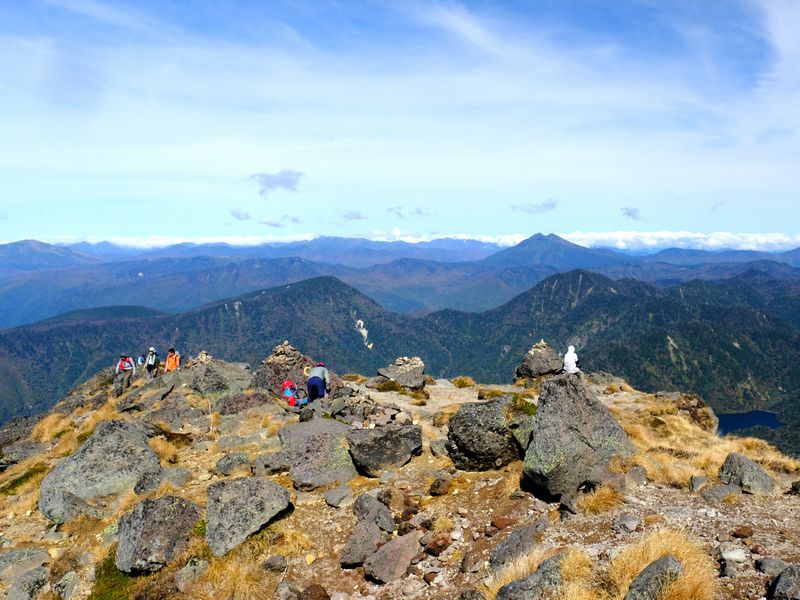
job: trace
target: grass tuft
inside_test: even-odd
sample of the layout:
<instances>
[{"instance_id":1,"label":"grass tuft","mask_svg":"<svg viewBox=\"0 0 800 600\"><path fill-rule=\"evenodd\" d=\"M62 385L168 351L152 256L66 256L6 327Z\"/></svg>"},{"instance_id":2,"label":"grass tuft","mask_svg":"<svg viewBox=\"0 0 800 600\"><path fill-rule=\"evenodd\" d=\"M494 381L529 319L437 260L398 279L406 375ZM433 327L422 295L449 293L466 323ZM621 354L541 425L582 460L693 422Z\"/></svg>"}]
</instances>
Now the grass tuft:
<instances>
[{"instance_id":1,"label":"grass tuft","mask_svg":"<svg viewBox=\"0 0 800 600\"><path fill-rule=\"evenodd\" d=\"M380 392L402 392L404 389L397 381L390 379L377 385L374 389Z\"/></svg>"},{"instance_id":2,"label":"grass tuft","mask_svg":"<svg viewBox=\"0 0 800 600\"><path fill-rule=\"evenodd\" d=\"M476 383L472 377L466 376L460 376L452 379L451 381L456 388L464 388L475 387Z\"/></svg>"},{"instance_id":3,"label":"grass tuft","mask_svg":"<svg viewBox=\"0 0 800 600\"><path fill-rule=\"evenodd\" d=\"M485 596L487 600L495 600L498 592L502 587L518 579L526 577L534 572L542 562L555 554L557 550L555 548L538 546L530 552L518 558L499 571L484 579L477 589Z\"/></svg>"},{"instance_id":4,"label":"grass tuft","mask_svg":"<svg viewBox=\"0 0 800 600\"><path fill-rule=\"evenodd\" d=\"M94 586L91 594L88 600L127 600L129 597L128 591L134 579L118 570L115 565L116 553L116 548L112 548L101 562L96 568Z\"/></svg>"},{"instance_id":5,"label":"grass tuft","mask_svg":"<svg viewBox=\"0 0 800 600\"><path fill-rule=\"evenodd\" d=\"M668 529L662 529L646 536L636 543L624 549L613 559L608 572L609 581L613 590L612 598L621 600L626 595L630 585L643 569L654 561L670 553L682 563L683 571L679 578L665 589L659 600L710 600L714 598L717 575L714 560L683 533Z\"/></svg>"},{"instance_id":6,"label":"grass tuft","mask_svg":"<svg viewBox=\"0 0 800 600\"><path fill-rule=\"evenodd\" d=\"M608 511L622 504L623 500L623 494L612 486L606 483L599 486L596 490L580 496L577 502L579 509L588 514L600 514Z\"/></svg>"},{"instance_id":7,"label":"grass tuft","mask_svg":"<svg viewBox=\"0 0 800 600\"><path fill-rule=\"evenodd\" d=\"M14 495L30 482L35 481L40 481L49 470L50 467L44 463L37 463L21 474L0 486L0 494L9 496Z\"/></svg>"}]
</instances>

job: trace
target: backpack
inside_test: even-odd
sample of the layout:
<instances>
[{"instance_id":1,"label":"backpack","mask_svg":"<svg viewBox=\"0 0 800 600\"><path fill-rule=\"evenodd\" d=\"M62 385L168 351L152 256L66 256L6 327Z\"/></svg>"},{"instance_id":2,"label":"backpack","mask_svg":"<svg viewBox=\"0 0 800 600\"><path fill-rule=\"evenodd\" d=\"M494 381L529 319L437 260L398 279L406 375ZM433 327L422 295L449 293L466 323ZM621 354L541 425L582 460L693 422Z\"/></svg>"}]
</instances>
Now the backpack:
<instances>
[{"instance_id":1,"label":"backpack","mask_svg":"<svg viewBox=\"0 0 800 600\"><path fill-rule=\"evenodd\" d=\"M118 368L120 372L133 369L132 361L129 356L125 358L121 358L118 365Z\"/></svg>"},{"instance_id":2,"label":"backpack","mask_svg":"<svg viewBox=\"0 0 800 600\"><path fill-rule=\"evenodd\" d=\"M297 386L295 382L288 379L283 382L282 387L283 397L291 407L296 405L296 398Z\"/></svg>"}]
</instances>

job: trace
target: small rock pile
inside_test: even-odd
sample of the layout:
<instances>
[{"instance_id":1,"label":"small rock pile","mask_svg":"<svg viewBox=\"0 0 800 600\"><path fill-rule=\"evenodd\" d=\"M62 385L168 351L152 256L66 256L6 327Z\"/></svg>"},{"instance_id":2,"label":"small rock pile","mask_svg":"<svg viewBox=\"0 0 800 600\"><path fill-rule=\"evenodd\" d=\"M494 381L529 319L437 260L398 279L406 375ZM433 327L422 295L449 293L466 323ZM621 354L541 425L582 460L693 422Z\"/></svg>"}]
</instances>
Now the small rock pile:
<instances>
[{"instance_id":1,"label":"small rock pile","mask_svg":"<svg viewBox=\"0 0 800 600\"><path fill-rule=\"evenodd\" d=\"M316 361L308 356L304 355L286 340L273 349L270 355L263 359L253 376L250 387L257 390L266 391L277 395L281 395L283 382L288 379L297 382L305 382L307 378L307 371L316 365ZM342 380L328 368L331 378L331 388L332 394L343 385Z\"/></svg>"},{"instance_id":2,"label":"small rock pile","mask_svg":"<svg viewBox=\"0 0 800 600\"><path fill-rule=\"evenodd\" d=\"M533 345L528 351L523 359L522 363L516 368L515 374L518 379L528 379L528 385L538 378L556 375L561 372L563 364L562 359L559 354L543 340Z\"/></svg>"},{"instance_id":3,"label":"small rock pile","mask_svg":"<svg viewBox=\"0 0 800 600\"><path fill-rule=\"evenodd\" d=\"M425 372L425 365L420 357L403 357L398 357L393 364L378 369L378 375L368 380L365 384L368 388L382 389L390 382L394 382L400 387L408 390L421 391L425 386L426 381Z\"/></svg>"}]
</instances>

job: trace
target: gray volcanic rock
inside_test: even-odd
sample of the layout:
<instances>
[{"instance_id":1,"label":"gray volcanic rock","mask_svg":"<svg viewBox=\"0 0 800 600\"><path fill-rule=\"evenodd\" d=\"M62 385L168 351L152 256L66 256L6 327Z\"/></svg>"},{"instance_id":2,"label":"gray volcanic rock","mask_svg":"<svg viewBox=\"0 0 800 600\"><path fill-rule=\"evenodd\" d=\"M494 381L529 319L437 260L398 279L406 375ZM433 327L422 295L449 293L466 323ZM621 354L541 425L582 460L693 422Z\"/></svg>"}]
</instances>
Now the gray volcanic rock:
<instances>
[{"instance_id":1,"label":"gray volcanic rock","mask_svg":"<svg viewBox=\"0 0 800 600\"><path fill-rule=\"evenodd\" d=\"M281 451L277 452L270 452L261 454L253 461L251 470L253 475L262 477L278 473L284 472L289 470L290 464L284 452Z\"/></svg>"},{"instance_id":2,"label":"gray volcanic rock","mask_svg":"<svg viewBox=\"0 0 800 600\"><path fill-rule=\"evenodd\" d=\"M201 361L191 367L192 375L191 387L202 395L227 392L231 394L237 394L248 388L252 378L248 365L227 362L210 359Z\"/></svg>"},{"instance_id":3,"label":"gray volcanic rock","mask_svg":"<svg viewBox=\"0 0 800 600\"><path fill-rule=\"evenodd\" d=\"M39 568L51 562L51 558L46 549L32 548L26 548L17 550L11 550L0 553L0 581L5 582L14 580L31 570Z\"/></svg>"},{"instance_id":4,"label":"gray volcanic rock","mask_svg":"<svg viewBox=\"0 0 800 600\"><path fill-rule=\"evenodd\" d=\"M559 496L575 491L590 475L597 466L605 466L613 455L620 454L627 455L633 452L633 447L626 434L607 409L590 394L577 375L564 374L548 380L543 384L530 442L524 460L524 475L537 487L551 496Z\"/></svg>"},{"instance_id":5,"label":"gray volcanic rock","mask_svg":"<svg viewBox=\"0 0 800 600\"><path fill-rule=\"evenodd\" d=\"M243 452L234 452L225 455L217 461L214 467L214 474L230 476L237 471L242 471L251 472L251 465L249 455Z\"/></svg>"},{"instance_id":6,"label":"gray volcanic rock","mask_svg":"<svg viewBox=\"0 0 800 600\"><path fill-rule=\"evenodd\" d=\"M48 582L49 576L49 570L43 567L39 567L31 570L23 574L12 582L6 591L4 596L6 600L32 600L38 596L40 592Z\"/></svg>"},{"instance_id":7,"label":"gray volcanic rock","mask_svg":"<svg viewBox=\"0 0 800 600\"><path fill-rule=\"evenodd\" d=\"M381 529L390 533L394 531L395 527L394 517L388 507L381 502L375 497L365 493L358 497L354 503L353 510L358 520L373 523Z\"/></svg>"},{"instance_id":8,"label":"gray volcanic rock","mask_svg":"<svg viewBox=\"0 0 800 600\"><path fill-rule=\"evenodd\" d=\"M410 460L412 456L420 453L422 445L422 435L420 427L415 425L400 425L390 424L385 426L368 429L347 431L346 438L349 444L350 454L357 468L370 477L379 477L386 470L403 466Z\"/></svg>"},{"instance_id":9,"label":"gray volcanic rock","mask_svg":"<svg viewBox=\"0 0 800 600\"><path fill-rule=\"evenodd\" d=\"M448 454L457 468L464 470L481 471L499 468L519 458L519 453L513 433L509 426L507 411L508 399L494 399L486 402L463 404L449 422L447 449Z\"/></svg>"},{"instance_id":10,"label":"gray volcanic rock","mask_svg":"<svg viewBox=\"0 0 800 600\"><path fill-rule=\"evenodd\" d=\"M288 490L268 480L250 477L212 483L208 489L206 541L215 556L221 556L240 544L250 535L263 527L274 517L290 506L290 495Z\"/></svg>"},{"instance_id":11,"label":"gray volcanic rock","mask_svg":"<svg viewBox=\"0 0 800 600\"><path fill-rule=\"evenodd\" d=\"M800 600L800 565L791 565L782 571L773 584L768 598L771 600Z\"/></svg>"},{"instance_id":12,"label":"gray volcanic rock","mask_svg":"<svg viewBox=\"0 0 800 600\"><path fill-rule=\"evenodd\" d=\"M742 454L736 453L729 453L719 471L719 478L723 483L739 486L743 492L760 495L769 495L775 487L775 482L762 467Z\"/></svg>"},{"instance_id":13,"label":"gray volcanic rock","mask_svg":"<svg viewBox=\"0 0 800 600\"><path fill-rule=\"evenodd\" d=\"M541 563L534 573L524 578L516 580L500 588L496 596L497 600L530 600L544 598L548 592L552 593L561 583L562 579L561 570L561 561L564 553L560 553L547 559Z\"/></svg>"},{"instance_id":14,"label":"gray volcanic rock","mask_svg":"<svg viewBox=\"0 0 800 600\"><path fill-rule=\"evenodd\" d=\"M126 514L119 520L118 529L119 540L115 564L119 570L127 573L136 572L154 572L165 566L184 551L193 529L201 517L200 507L190 501L174 496L164 496L155 500L146 500L137 505L132 512Z\"/></svg>"},{"instance_id":15,"label":"gray volcanic rock","mask_svg":"<svg viewBox=\"0 0 800 600\"><path fill-rule=\"evenodd\" d=\"M522 362L516 369L515 374L517 378L526 378L535 379L545 376L556 375L561 372L563 365L563 361L561 356L543 340L530 347Z\"/></svg>"},{"instance_id":16,"label":"gray volcanic rock","mask_svg":"<svg viewBox=\"0 0 800 600\"><path fill-rule=\"evenodd\" d=\"M508 537L495 547L489 562L489 567L490 571L495 572L499 571L517 559L531 551L537 544L537 534L545 530L548 524L546 517L543 517L532 524L518 528L512 531Z\"/></svg>"},{"instance_id":17,"label":"gray volcanic rock","mask_svg":"<svg viewBox=\"0 0 800 600\"><path fill-rule=\"evenodd\" d=\"M161 474L161 469L158 457L148 444L144 433L129 423L117 420L102 423L85 443L72 455L60 461L42 481L40 490L39 509L49 520L59 523L71 520L83 511L74 504L65 501L65 495L72 495L86 503L96 499L133 489L141 478Z\"/></svg>"},{"instance_id":18,"label":"gray volcanic rock","mask_svg":"<svg viewBox=\"0 0 800 600\"><path fill-rule=\"evenodd\" d=\"M279 435L284 454L290 466L290 476L296 488L302 490L311 490L334 482L345 483L358 475L345 445L345 434L350 428L331 419L313 419L313 420L287 426L280 430Z\"/></svg>"},{"instance_id":19,"label":"gray volcanic rock","mask_svg":"<svg viewBox=\"0 0 800 600\"><path fill-rule=\"evenodd\" d=\"M422 533L416 530L407 534L394 538L379 549L364 562L364 574L382 583L387 583L403 576L406 572L413 558L420 552L421 548L419 543Z\"/></svg>"},{"instance_id":20,"label":"gray volcanic rock","mask_svg":"<svg viewBox=\"0 0 800 600\"><path fill-rule=\"evenodd\" d=\"M398 357L394 364L378 369L378 374L388 379L393 380L403 387L415 390L421 390L425 384L425 376L424 372L425 366L421 358L417 357L410 358L406 357Z\"/></svg>"},{"instance_id":21,"label":"gray volcanic rock","mask_svg":"<svg viewBox=\"0 0 800 600\"><path fill-rule=\"evenodd\" d=\"M380 528L372 522L366 521L359 521L347 542L340 556L340 566L347 568L353 568L361 565L371 556L377 551L384 539L384 535Z\"/></svg>"},{"instance_id":22,"label":"gray volcanic rock","mask_svg":"<svg viewBox=\"0 0 800 600\"><path fill-rule=\"evenodd\" d=\"M270 399L268 395L258 392L248 392L224 397L215 404L215 410L222 415L234 414L269 403Z\"/></svg>"},{"instance_id":23,"label":"gray volcanic rock","mask_svg":"<svg viewBox=\"0 0 800 600\"><path fill-rule=\"evenodd\" d=\"M631 584L624 600L651 600L659 598L665 588L679 577L683 570L682 565L672 554L668 554L649 564L636 578Z\"/></svg>"}]
</instances>

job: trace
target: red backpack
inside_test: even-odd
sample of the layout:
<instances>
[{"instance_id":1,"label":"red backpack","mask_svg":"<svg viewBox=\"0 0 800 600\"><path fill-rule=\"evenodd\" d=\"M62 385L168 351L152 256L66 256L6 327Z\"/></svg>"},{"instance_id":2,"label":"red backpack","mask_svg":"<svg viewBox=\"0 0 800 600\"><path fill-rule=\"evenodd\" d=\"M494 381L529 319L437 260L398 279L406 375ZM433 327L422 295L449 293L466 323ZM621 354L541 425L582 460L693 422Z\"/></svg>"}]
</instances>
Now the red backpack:
<instances>
[{"instance_id":1,"label":"red backpack","mask_svg":"<svg viewBox=\"0 0 800 600\"><path fill-rule=\"evenodd\" d=\"M297 390L297 386L295 382L288 379L283 382L282 387L283 398L285 399L290 406L295 406L297 399L296 394Z\"/></svg>"}]
</instances>

